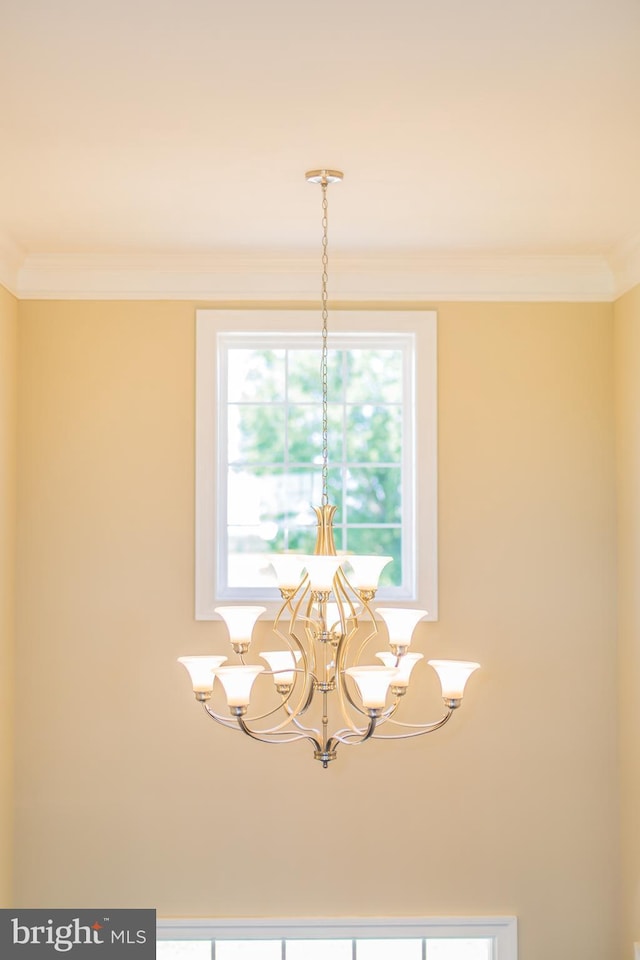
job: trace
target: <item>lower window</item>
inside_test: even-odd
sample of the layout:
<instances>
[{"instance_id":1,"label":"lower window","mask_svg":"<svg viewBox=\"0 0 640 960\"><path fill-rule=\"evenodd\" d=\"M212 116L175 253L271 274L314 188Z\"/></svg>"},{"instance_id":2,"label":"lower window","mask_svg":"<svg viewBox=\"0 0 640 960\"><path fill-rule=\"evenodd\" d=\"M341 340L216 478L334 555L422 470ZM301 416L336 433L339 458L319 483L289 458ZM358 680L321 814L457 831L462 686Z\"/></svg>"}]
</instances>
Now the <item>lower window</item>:
<instances>
[{"instance_id":1,"label":"lower window","mask_svg":"<svg viewBox=\"0 0 640 960\"><path fill-rule=\"evenodd\" d=\"M473 918L394 920L245 920L223 921L201 920L159 920L157 932L157 960L517 960L517 925L515 917L501 918Z\"/></svg>"}]
</instances>

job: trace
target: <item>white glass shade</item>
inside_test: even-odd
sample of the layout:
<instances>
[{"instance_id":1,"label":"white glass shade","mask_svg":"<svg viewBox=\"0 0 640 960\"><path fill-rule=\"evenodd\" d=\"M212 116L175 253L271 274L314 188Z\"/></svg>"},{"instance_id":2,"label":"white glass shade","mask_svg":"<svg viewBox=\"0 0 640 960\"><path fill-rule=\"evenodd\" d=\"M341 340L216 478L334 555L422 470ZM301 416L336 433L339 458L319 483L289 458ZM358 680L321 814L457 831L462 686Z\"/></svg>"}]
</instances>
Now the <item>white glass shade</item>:
<instances>
[{"instance_id":1,"label":"white glass shade","mask_svg":"<svg viewBox=\"0 0 640 960\"><path fill-rule=\"evenodd\" d=\"M215 612L219 614L226 623L230 637L232 641L250 641L252 633L255 623L260 615L266 611L266 607L253 605L249 606L236 605L238 606L222 606L214 608Z\"/></svg>"},{"instance_id":2,"label":"white glass shade","mask_svg":"<svg viewBox=\"0 0 640 960\"><path fill-rule=\"evenodd\" d=\"M216 671L216 675L221 682L225 691L228 707L247 706L250 700L251 689L256 678L265 668L260 665L235 665L223 667Z\"/></svg>"},{"instance_id":3,"label":"white glass shade","mask_svg":"<svg viewBox=\"0 0 640 960\"><path fill-rule=\"evenodd\" d=\"M261 652L260 656L266 661L274 675L273 678L275 684L293 684L294 680L294 672L296 665L302 656L299 651L280 650L280 651Z\"/></svg>"},{"instance_id":4,"label":"white glass shade","mask_svg":"<svg viewBox=\"0 0 640 960\"><path fill-rule=\"evenodd\" d=\"M397 669L381 666L361 666L346 669L345 673L352 677L358 688L364 706L368 708L384 708L389 685L396 679Z\"/></svg>"},{"instance_id":5,"label":"white glass shade","mask_svg":"<svg viewBox=\"0 0 640 960\"><path fill-rule=\"evenodd\" d=\"M387 626L391 643L407 646L411 643L412 634L419 620L426 616L429 611L410 608L385 608L377 607L375 612L381 615Z\"/></svg>"},{"instance_id":6,"label":"white glass shade","mask_svg":"<svg viewBox=\"0 0 640 960\"><path fill-rule=\"evenodd\" d=\"M397 669L397 675L392 682L396 686L408 686L411 673L416 663L423 658L423 654L419 653L408 653L399 658ZM382 661L384 665L391 668L395 667L397 658L393 653L387 652L380 652L375 655Z\"/></svg>"},{"instance_id":7,"label":"white glass shade","mask_svg":"<svg viewBox=\"0 0 640 960\"><path fill-rule=\"evenodd\" d=\"M441 683L443 699L462 699L464 692L465 685L469 677L481 665L475 662L448 660L429 660L428 662L438 674Z\"/></svg>"},{"instance_id":8,"label":"white glass shade","mask_svg":"<svg viewBox=\"0 0 640 960\"><path fill-rule=\"evenodd\" d=\"M190 676L194 692L211 692L214 684L214 671L228 659L224 656L188 656L178 658L178 662L182 664L187 670Z\"/></svg>"},{"instance_id":9,"label":"white glass shade","mask_svg":"<svg viewBox=\"0 0 640 960\"><path fill-rule=\"evenodd\" d=\"M341 624L339 608L338 604L333 602L326 603L326 624L329 629L332 627L339 628ZM345 621L352 619L360 613L362 609L362 604L354 601L352 605L343 604L343 612Z\"/></svg>"},{"instance_id":10,"label":"white glass shade","mask_svg":"<svg viewBox=\"0 0 640 960\"><path fill-rule=\"evenodd\" d=\"M360 590L376 590L382 570L393 558L388 556L349 555L347 559L351 567L352 571L348 578L352 586Z\"/></svg>"},{"instance_id":11,"label":"white glass shade","mask_svg":"<svg viewBox=\"0 0 640 960\"><path fill-rule=\"evenodd\" d=\"M294 590L299 586L304 576L305 556L292 554L282 554L271 557L270 561L275 573L277 586L282 590Z\"/></svg>"},{"instance_id":12,"label":"white glass shade","mask_svg":"<svg viewBox=\"0 0 640 960\"><path fill-rule=\"evenodd\" d=\"M306 556L304 563L309 577L312 590L319 592L327 592L331 590L334 577L338 568L343 561L343 557L320 555Z\"/></svg>"}]
</instances>

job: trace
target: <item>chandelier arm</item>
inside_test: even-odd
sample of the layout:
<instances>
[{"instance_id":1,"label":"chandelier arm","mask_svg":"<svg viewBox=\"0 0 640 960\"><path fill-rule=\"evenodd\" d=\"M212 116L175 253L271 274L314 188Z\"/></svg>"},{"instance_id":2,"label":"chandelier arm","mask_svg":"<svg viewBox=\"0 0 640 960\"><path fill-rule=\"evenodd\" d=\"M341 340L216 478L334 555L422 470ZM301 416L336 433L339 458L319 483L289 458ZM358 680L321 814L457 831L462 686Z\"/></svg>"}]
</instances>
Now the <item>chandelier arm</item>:
<instances>
[{"instance_id":1,"label":"chandelier arm","mask_svg":"<svg viewBox=\"0 0 640 960\"><path fill-rule=\"evenodd\" d=\"M355 723L350 714L345 702L345 698L353 709L362 716L367 716L366 712L356 704L347 687L345 676L345 669L344 665L346 658L346 650L340 651L340 645L336 657L336 674L337 678L336 687L340 709L343 718L348 727L357 734L361 732L359 727Z\"/></svg>"},{"instance_id":2,"label":"chandelier arm","mask_svg":"<svg viewBox=\"0 0 640 960\"><path fill-rule=\"evenodd\" d=\"M238 717L237 722L240 730L252 739L257 740L258 742L275 744L284 743L289 743L302 740L309 740L314 746L316 750L321 750L320 742L313 737L306 734L297 735L280 740L270 740L261 734L253 730L247 725L242 717Z\"/></svg>"},{"instance_id":3,"label":"chandelier arm","mask_svg":"<svg viewBox=\"0 0 640 960\"><path fill-rule=\"evenodd\" d=\"M291 639L294 644L301 656L302 662L302 670L296 668L293 673L301 673L305 679L303 695L300 699L298 707L294 711L296 715L303 713L307 710L310 705L313 698L313 681L315 677L315 663L310 661L311 659L304 644L298 638L294 631L290 628L286 636L278 626L279 614L271 631L292 649ZM293 694L293 688L291 692L287 697L287 701Z\"/></svg>"},{"instance_id":4,"label":"chandelier arm","mask_svg":"<svg viewBox=\"0 0 640 960\"><path fill-rule=\"evenodd\" d=\"M345 669L343 665L339 671L339 681L336 685L339 693L339 698L343 715L347 724L354 730L358 729L353 722L345 705L345 698L356 712L363 716L368 716L366 710L359 706L351 695L349 691L345 677ZM342 657L343 661L347 658Z\"/></svg>"},{"instance_id":5,"label":"chandelier arm","mask_svg":"<svg viewBox=\"0 0 640 960\"><path fill-rule=\"evenodd\" d=\"M302 605L308 594L307 614L309 614L312 605L312 601L309 577L307 573L301 584L303 589L294 607L288 600L288 605L291 610L291 617L289 623L288 634L294 640L301 652L309 675L315 674L317 668L315 658L315 651L312 643L308 649L299 639L294 631L297 623L311 620L309 616L305 617L301 612Z\"/></svg>"},{"instance_id":6,"label":"chandelier arm","mask_svg":"<svg viewBox=\"0 0 640 960\"><path fill-rule=\"evenodd\" d=\"M453 713L453 709L449 708L447 713L439 720L431 723L422 725L401 723L397 721L389 721L396 725L408 728L414 728L411 732L403 734L389 735L375 735L373 739L380 740L397 740L414 738L420 736L433 732L446 724Z\"/></svg>"},{"instance_id":7,"label":"chandelier arm","mask_svg":"<svg viewBox=\"0 0 640 960\"><path fill-rule=\"evenodd\" d=\"M293 693L293 687L290 693L283 695L283 699L272 709L264 713L251 718L251 722L258 722L266 719L280 711L284 705L290 715L286 720L265 732L275 733L279 730L287 726L292 719L304 713L308 708L313 697L313 682L311 685L302 704L302 696L296 709L287 708L287 702ZM208 706L206 702L203 702L203 706L210 717L230 729L237 729L235 722L227 719L219 715ZM273 675L274 671L264 671L264 675ZM241 661L244 665L244 658L240 656ZM309 675L310 679L313 679L312 675Z\"/></svg>"},{"instance_id":8,"label":"chandelier arm","mask_svg":"<svg viewBox=\"0 0 640 960\"><path fill-rule=\"evenodd\" d=\"M313 683L315 676L315 658L310 658L309 653L294 631L294 625L298 617L297 612L306 592L306 588L294 609L289 598L278 612L273 624L272 632L294 652L299 652L302 660L302 671L298 667L293 673L301 673L304 678L303 690L301 696L293 710L288 710L294 717L304 714L308 709L313 699L314 689ZM288 606L292 613L288 632L284 633L279 624L281 616ZM292 689L285 699L275 709L279 709L287 703L292 696L295 688Z\"/></svg>"},{"instance_id":9,"label":"chandelier arm","mask_svg":"<svg viewBox=\"0 0 640 960\"><path fill-rule=\"evenodd\" d=\"M236 722L225 717L223 717L217 714L209 707L207 703L203 701L202 705L209 717L227 728L231 730L239 730Z\"/></svg>"},{"instance_id":10,"label":"chandelier arm","mask_svg":"<svg viewBox=\"0 0 640 960\"><path fill-rule=\"evenodd\" d=\"M364 732L360 731L358 740L352 739L359 734L355 733L346 733L344 738L337 733L332 735L327 742L327 750L335 750L339 743L343 743L346 745L358 745L365 742L373 737L377 724L379 718L375 716L370 716L368 726ZM351 739L346 739L348 737Z\"/></svg>"},{"instance_id":11,"label":"chandelier arm","mask_svg":"<svg viewBox=\"0 0 640 960\"><path fill-rule=\"evenodd\" d=\"M313 694L313 686L311 686L306 703L299 709L295 710L287 706L286 699L282 701L272 710L267 713L251 718L252 723L265 719L284 708L288 715L282 722L268 729L259 732L271 735L280 735L290 723L294 723L302 729L311 729L316 732L313 728L304 728L296 723L297 717L304 713L310 704Z\"/></svg>"},{"instance_id":12,"label":"chandelier arm","mask_svg":"<svg viewBox=\"0 0 640 960\"><path fill-rule=\"evenodd\" d=\"M289 592L283 595L283 602L277 611L273 623L273 632L280 637L287 643L289 643L287 636L280 628L280 622L287 609L290 613L288 634L295 637L294 638L299 646L299 641L292 633L291 626L297 619L300 605L308 589L308 576L306 572L303 578L293 592ZM303 587L302 592L294 607L292 601Z\"/></svg>"},{"instance_id":13,"label":"chandelier arm","mask_svg":"<svg viewBox=\"0 0 640 960\"><path fill-rule=\"evenodd\" d=\"M285 702L284 706L288 713L290 713L292 717L297 717L303 715L307 711L313 700L315 689L314 685L315 677L312 673L307 674L307 681L308 687L305 701L299 709L292 710Z\"/></svg>"},{"instance_id":14,"label":"chandelier arm","mask_svg":"<svg viewBox=\"0 0 640 960\"><path fill-rule=\"evenodd\" d=\"M353 724L350 717L347 718L348 727L339 730L333 735L337 737L346 736L362 736L365 732L365 728L360 728ZM399 701L397 699L387 710L376 717L376 727L379 729L384 723L388 721L397 723L397 721L391 721L390 719L396 711L399 705ZM365 713L369 720L370 715Z\"/></svg>"},{"instance_id":15,"label":"chandelier arm","mask_svg":"<svg viewBox=\"0 0 640 960\"><path fill-rule=\"evenodd\" d=\"M315 734L320 738L320 732L317 728L309 727L304 726L299 720L297 716L291 715L291 722L301 731Z\"/></svg>"},{"instance_id":16,"label":"chandelier arm","mask_svg":"<svg viewBox=\"0 0 640 960\"><path fill-rule=\"evenodd\" d=\"M371 619L371 629L363 639L360 644L357 654L354 661L354 665L358 664L362 656L367 645L378 635L379 631L378 625L370 606L366 600L362 600L363 606L363 612L368 613Z\"/></svg>"}]
</instances>

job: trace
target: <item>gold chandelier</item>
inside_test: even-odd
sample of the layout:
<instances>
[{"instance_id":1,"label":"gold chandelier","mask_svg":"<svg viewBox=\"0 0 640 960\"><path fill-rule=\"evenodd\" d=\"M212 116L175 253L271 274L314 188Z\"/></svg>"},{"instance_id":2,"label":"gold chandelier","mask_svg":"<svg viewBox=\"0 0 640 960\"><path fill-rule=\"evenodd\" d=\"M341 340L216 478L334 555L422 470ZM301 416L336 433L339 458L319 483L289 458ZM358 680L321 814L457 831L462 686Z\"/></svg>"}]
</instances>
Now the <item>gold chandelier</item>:
<instances>
[{"instance_id":1,"label":"gold chandelier","mask_svg":"<svg viewBox=\"0 0 640 960\"><path fill-rule=\"evenodd\" d=\"M382 570L393 558L380 556L336 555L332 523L337 508L328 499L328 212L327 185L342 180L343 173L333 170L308 171L305 179L322 187L322 336L321 359L322 401L322 505L313 508L318 519L314 555L283 554L270 557L282 601L270 631L278 648L258 653L267 666L247 662L255 624L267 608L255 605L219 606L214 611L225 621L237 663L229 664L225 655L179 657L190 675L195 696L212 720L264 743L311 742L314 756L326 769L340 745L357 745L372 739L395 740L425 735L442 727L461 704L467 679L480 665L472 661L428 660L440 678L445 711L439 719L426 723L405 723L395 717L409 686L411 673L424 654L409 651L415 626L428 612L422 609L372 606ZM270 702L263 690L257 695L261 705L250 709L255 680L266 676L272 679ZM230 712L224 716L209 705L217 678ZM382 640L381 621L385 625L389 648L373 652L376 641Z\"/></svg>"}]
</instances>

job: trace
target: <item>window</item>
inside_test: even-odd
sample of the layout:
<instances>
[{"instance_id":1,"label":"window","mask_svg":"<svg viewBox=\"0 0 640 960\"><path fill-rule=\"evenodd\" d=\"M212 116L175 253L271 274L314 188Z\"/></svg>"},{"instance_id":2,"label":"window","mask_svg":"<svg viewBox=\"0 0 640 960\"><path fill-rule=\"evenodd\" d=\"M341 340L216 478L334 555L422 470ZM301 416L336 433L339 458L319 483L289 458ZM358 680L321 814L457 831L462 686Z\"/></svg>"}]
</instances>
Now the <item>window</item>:
<instances>
[{"instance_id":1,"label":"window","mask_svg":"<svg viewBox=\"0 0 640 960\"><path fill-rule=\"evenodd\" d=\"M220 600L279 600L268 561L271 552L312 552L315 539L315 516L311 508L321 502L321 416L319 311L235 312L206 310L197 314L196 578L196 616L201 620L213 617L213 606ZM436 619L435 315L431 312L399 314L346 312L330 316L328 380L328 499L338 506L335 528L337 550L349 553L383 553L394 557L384 572L378 599L421 601Z\"/></svg>"},{"instance_id":2,"label":"window","mask_svg":"<svg viewBox=\"0 0 640 960\"><path fill-rule=\"evenodd\" d=\"M469 918L397 920L251 920L219 921L197 920L158 920L157 960L517 960L517 923L514 917L500 918Z\"/></svg>"}]
</instances>

